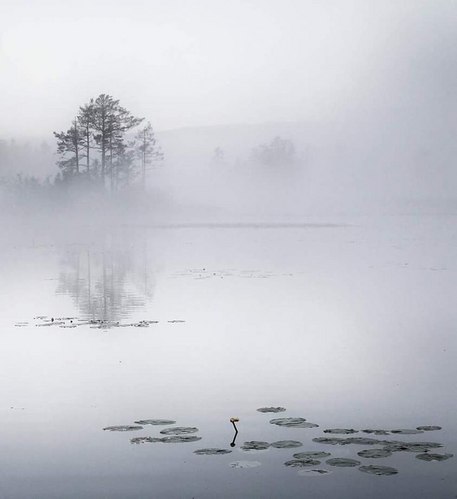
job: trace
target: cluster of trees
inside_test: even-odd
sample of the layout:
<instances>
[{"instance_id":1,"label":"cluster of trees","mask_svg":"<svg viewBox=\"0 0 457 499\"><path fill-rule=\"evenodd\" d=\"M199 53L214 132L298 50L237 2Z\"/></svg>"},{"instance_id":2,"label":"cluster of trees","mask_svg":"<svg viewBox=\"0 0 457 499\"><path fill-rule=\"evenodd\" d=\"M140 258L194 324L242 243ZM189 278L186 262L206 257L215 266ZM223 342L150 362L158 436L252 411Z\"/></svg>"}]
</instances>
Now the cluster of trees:
<instances>
[{"instance_id":1,"label":"cluster of trees","mask_svg":"<svg viewBox=\"0 0 457 499\"><path fill-rule=\"evenodd\" d=\"M108 185L111 191L116 191L132 184L139 176L144 189L146 185L146 175L148 170L153 164L162 160L164 156L161 150L150 123L134 116L110 95L102 94L95 99L91 99L87 104L80 107L77 115L72 122L71 126L67 131L53 132L57 142L57 151L59 155L60 181L69 182L74 179L83 177L90 182L99 183L103 188Z\"/></svg>"},{"instance_id":2,"label":"cluster of trees","mask_svg":"<svg viewBox=\"0 0 457 499\"><path fill-rule=\"evenodd\" d=\"M280 138L278 135L267 144L263 144L253 149L251 153L251 160L255 163L266 166L279 167L293 164L295 160L295 147L291 140Z\"/></svg>"}]
</instances>

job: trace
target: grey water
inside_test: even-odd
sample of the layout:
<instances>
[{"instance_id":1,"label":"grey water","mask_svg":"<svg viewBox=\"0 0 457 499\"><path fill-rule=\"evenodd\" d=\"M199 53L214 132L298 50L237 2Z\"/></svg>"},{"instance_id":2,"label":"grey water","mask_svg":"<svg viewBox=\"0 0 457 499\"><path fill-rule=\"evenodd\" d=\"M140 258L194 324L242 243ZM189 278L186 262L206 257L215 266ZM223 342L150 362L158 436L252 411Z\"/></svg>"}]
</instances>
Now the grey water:
<instances>
[{"instance_id":1,"label":"grey water","mask_svg":"<svg viewBox=\"0 0 457 499\"><path fill-rule=\"evenodd\" d=\"M0 397L0 498L232 498L448 498L457 497L456 346L457 220L456 216L354 217L310 221L301 225L214 225L143 227L125 226L102 231L82 227L64 236L49 231L29 230L1 239ZM324 439L377 438L378 444L324 444ZM270 419L303 418L308 424L271 424ZM432 459L432 454L449 455L445 460ZM438 445L413 447L419 441Z\"/></svg>"}]
</instances>

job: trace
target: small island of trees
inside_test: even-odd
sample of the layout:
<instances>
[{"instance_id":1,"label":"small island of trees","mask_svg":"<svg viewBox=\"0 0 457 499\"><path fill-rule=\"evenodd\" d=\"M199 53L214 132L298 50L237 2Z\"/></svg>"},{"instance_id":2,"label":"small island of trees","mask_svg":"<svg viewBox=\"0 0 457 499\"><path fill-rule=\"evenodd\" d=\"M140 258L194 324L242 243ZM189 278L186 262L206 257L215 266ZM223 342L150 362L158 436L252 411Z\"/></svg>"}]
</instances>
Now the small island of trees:
<instances>
[{"instance_id":1,"label":"small island of trees","mask_svg":"<svg viewBox=\"0 0 457 499\"><path fill-rule=\"evenodd\" d=\"M164 156L157 141L151 124L140 118L134 116L110 95L100 94L96 99L92 99L80 108L67 131L54 132L57 143L59 173L55 182L64 183L84 182L115 192L125 188L140 180L141 186L145 189L147 172L154 163L162 161Z\"/></svg>"}]
</instances>

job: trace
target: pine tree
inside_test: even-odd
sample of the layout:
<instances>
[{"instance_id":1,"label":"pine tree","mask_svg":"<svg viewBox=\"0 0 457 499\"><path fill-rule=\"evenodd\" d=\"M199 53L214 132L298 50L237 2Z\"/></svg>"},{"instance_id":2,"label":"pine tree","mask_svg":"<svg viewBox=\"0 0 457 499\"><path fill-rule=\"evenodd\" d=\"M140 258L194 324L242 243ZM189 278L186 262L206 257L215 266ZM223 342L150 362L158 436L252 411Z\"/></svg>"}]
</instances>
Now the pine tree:
<instances>
[{"instance_id":1,"label":"pine tree","mask_svg":"<svg viewBox=\"0 0 457 499\"><path fill-rule=\"evenodd\" d=\"M77 119L75 119L72 124L71 128L65 132L53 132L57 140L57 151L61 158L58 164L62 171L64 177L79 175L80 171L80 165L81 153L83 145L83 139L79 128Z\"/></svg>"},{"instance_id":2,"label":"pine tree","mask_svg":"<svg viewBox=\"0 0 457 499\"><path fill-rule=\"evenodd\" d=\"M146 190L146 172L149 167L156 162L164 159L164 155L160 147L156 138L151 124L148 122L137 134L135 138L136 140L136 145L137 155L140 159L142 183L143 189Z\"/></svg>"}]
</instances>

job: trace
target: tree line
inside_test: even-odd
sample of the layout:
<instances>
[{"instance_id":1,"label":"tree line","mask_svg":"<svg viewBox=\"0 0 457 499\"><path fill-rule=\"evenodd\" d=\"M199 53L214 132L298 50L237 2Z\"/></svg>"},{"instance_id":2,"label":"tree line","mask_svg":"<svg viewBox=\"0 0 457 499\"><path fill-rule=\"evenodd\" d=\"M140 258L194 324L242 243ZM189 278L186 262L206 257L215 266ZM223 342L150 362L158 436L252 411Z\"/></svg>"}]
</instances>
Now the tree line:
<instances>
[{"instance_id":1,"label":"tree line","mask_svg":"<svg viewBox=\"0 0 457 499\"><path fill-rule=\"evenodd\" d=\"M107 187L113 192L133 184L138 178L145 189L147 172L154 163L162 161L164 157L150 123L133 115L111 96L106 94L100 94L96 99L92 99L87 103L80 107L68 130L54 133L57 143L57 152L59 156L58 166L60 170L59 181L70 182L77 178L83 178L92 183Z\"/></svg>"}]
</instances>

